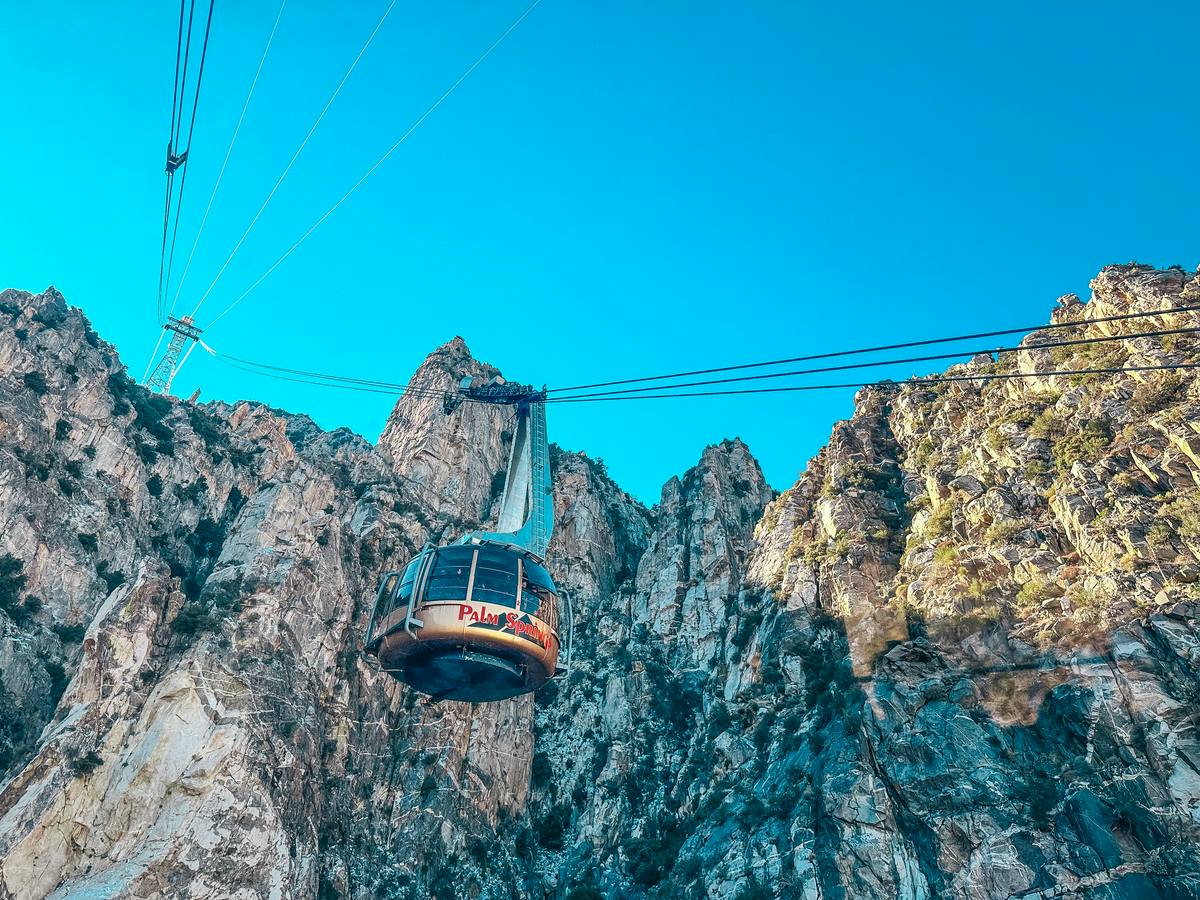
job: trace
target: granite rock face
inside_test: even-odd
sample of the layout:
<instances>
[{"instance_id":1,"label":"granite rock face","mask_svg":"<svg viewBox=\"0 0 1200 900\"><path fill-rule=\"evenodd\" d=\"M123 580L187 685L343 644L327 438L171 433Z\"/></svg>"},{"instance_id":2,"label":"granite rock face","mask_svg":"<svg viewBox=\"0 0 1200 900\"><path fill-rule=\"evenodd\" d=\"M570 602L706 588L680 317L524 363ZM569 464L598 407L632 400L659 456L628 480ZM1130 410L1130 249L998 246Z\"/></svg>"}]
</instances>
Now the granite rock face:
<instances>
[{"instance_id":1,"label":"granite rock face","mask_svg":"<svg viewBox=\"0 0 1200 900\"><path fill-rule=\"evenodd\" d=\"M1110 317L1200 304L1200 280L1186 272L1120 265L1098 274L1089 303L1062 297L1050 321L1081 326L1027 335L1018 352L979 357L923 384L866 389L794 486L777 497L741 441L716 443L648 509L613 484L601 461L552 448L557 523L548 563L575 616L571 673L532 697L483 706L430 702L376 671L359 653L376 577L421 547L490 523L510 438L500 409L464 404L446 414L440 397L464 376L492 377L458 338L435 351L415 373L377 445L253 403L194 405L151 396L128 380L114 352L56 292L0 296L0 898L483 898L1200 897L1200 423L1200 386L1192 374L1150 368L1200 360L1200 340L1185 332L1086 345L1065 340L1200 326L1196 312L1118 321Z\"/></svg>"}]
</instances>

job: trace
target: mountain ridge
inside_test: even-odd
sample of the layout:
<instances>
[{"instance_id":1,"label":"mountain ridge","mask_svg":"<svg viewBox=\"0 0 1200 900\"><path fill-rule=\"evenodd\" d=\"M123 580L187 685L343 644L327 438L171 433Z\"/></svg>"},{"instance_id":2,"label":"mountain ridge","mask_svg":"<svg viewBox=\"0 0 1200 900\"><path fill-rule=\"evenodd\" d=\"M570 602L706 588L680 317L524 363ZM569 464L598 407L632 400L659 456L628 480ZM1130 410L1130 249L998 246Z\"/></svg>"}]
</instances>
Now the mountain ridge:
<instances>
[{"instance_id":1,"label":"mountain ridge","mask_svg":"<svg viewBox=\"0 0 1200 900\"><path fill-rule=\"evenodd\" d=\"M117 355L60 296L0 293L0 625L0 779L0 897L551 897L575 900L627 897L1184 897L1200 895L1200 721L1200 514L1200 386L1194 376L1146 373L1076 378L1044 374L1101 358L1129 365L1197 359L1194 335L1045 351L1032 333L1017 353L951 367L956 374L1021 371L1020 381L867 387L792 487L777 495L741 441L714 443L646 509L581 453L552 452L557 527L547 560L575 607L577 644L572 672L537 695L484 707L428 702L371 668L358 652L375 578L420 548L488 521L507 437L496 410L466 404L448 415L425 393L400 397L377 444L250 403L193 405L152 397L124 377ZM1200 281L1189 272L1116 265L1094 278L1089 303L1061 302L1052 320L1077 322L1091 336L1132 332L1088 319L1200 301ZM413 383L440 389L491 372L457 339L438 348L415 373ZM1165 320L1196 326L1195 313Z\"/></svg>"}]
</instances>

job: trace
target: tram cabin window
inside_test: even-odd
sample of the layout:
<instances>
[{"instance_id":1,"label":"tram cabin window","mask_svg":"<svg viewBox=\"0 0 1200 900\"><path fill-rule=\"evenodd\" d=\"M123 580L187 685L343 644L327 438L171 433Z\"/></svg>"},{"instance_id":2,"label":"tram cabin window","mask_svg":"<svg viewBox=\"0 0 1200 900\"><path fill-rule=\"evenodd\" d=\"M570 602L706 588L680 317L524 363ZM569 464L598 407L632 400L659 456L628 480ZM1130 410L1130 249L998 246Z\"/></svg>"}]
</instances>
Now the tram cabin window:
<instances>
[{"instance_id":1,"label":"tram cabin window","mask_svg":"<svg viewBox=\"0 0 1200 900\"><path fill-rule=\"evenodd\" d=\"M436 559L425 590L425 601L454 600L465 600L474 548L467 546L452 546L438 550Z\"/></svg>"},{"instance_id":2,"label":"tram cabin window","mask_svg":"<svg viewBox=\"0 0 1200 900\"><path fill-rule=\"evenodd\" d=\"M517 591L517 558L511 553L497 548L479 547L472 596L473 601L491 603L515 608Z\"/></svg>"},{"instance_id":3,"label":"tram cabin window","mask_svg":"<svg viewBox=\"0 0 1200 900\"><path fill-rule=\"evenodd\" d=\"M544 603L553 603L554 595L553 583L545 569L530 560L526 560L523 565L524 581L522 588L522 608L531 613L537 613Z\"/></svg>"},{"instance_id":4,"label":"tram cabin window","mask_svg":"<svg viewBox=\"0 0 1200 900\"><path fill-rule=\"evenodd\" d=\"M411 599L417 574L423 558L419 557L408 564L396 592L394 606L407 606Z\"/></svg>"}]
</instances>

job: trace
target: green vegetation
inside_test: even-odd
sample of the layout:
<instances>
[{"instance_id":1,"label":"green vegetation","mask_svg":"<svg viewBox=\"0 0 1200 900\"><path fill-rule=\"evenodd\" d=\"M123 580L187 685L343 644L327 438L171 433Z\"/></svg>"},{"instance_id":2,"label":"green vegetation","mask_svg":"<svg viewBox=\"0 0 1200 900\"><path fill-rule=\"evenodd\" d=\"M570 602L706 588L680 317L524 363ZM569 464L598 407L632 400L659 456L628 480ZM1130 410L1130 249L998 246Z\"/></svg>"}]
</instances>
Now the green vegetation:
<instances>
[{"instance_id":1,"label":"green vegetation","mask_svg":"<svg viewBox=\"0 0 1200 900\"><path fill-rule=\"evenodd\" d=\"M1034 459L1027 464L1024 468L1024 473L1028 479L1035 480L1041 476L1049 474L1052 470L1051 464L1041 459Z\"/></svg>"},{"instance_id":2,"label":"green vegetation","mask_svg":"<svg viewBox=\"0 0 1200 900\"><path fill-rule=\"evenodd\" d=\"M214 615L205 605L198 602L189 601L184 603L171 626L172 631L186 639L192 638L207 631L214 631L220 626L220 619ZM184 640L183 646L190 646L191 640Z\"/></svg>"},{"instance_id":3,"label":"green vegetation","mask_svg":"<svg viewBox=\"0 0 1200 900\"><path fill-rule=\"evenodd\" d=\"M995 588L995 584L984 579L976 577L970 580L967 590L967 596L975 600L981 601L986 599L990 592Z\"/></svg>"},{"instance_id":4,"label":"green vegetation","mask_svg":"<svg viewBox=\"0 0 1200 900\"><path fill-rule=\"evenodd\" d=\"M200 476L198 479L185 487L178 484L174 486L174 493L180 500L190 502L195 502L205 495L208 489L208 483L204 476Z\"/></svg>"},{"instance_id":5,"label":"green vegetation","mask_svg":"<svg viewBox=\"0 0 1200 900\"><path fill-rule=\"evenodd\" d=\"M1029 429L1038 418L1057 402L1059 394L1051 394L1041 395L1032 399L1024 405L1013 408L1000 417L997 424L1014 424L1023 429Z\"/></svg>"},{"instance_id":6,"label":"green vegetation","mask_svg":"<svg viewBox=\"0 0 1200 900\"><path fill-rule=\"evenodd\" d=\"M48 391L48 385L46 380L40 371L32 371L22 375L22 380L25 386L34 393L40 396L45 395Z\"/></svg>"},{"instance_id":7,"label":"green vegetation","mask_svg":"<svg viewBox=\"0 0 1200 900\"><path fill-rule=\"evenodd\" d=\"M1076 428L1068 431L1052 442L1051 453L1055 469L1061 473L1067 473L1076 462L1091 464L1103 457L1112 443L1112 434L1106 423L1098 420L1092 420L1083 423Z\"/></svg>"},{"instance_id":8,"label":"green vegetation","mask_svg":"<svg viewBox=\"0 0 1200 900\"><path fill-rule=\"evenodd\" d=\"M1068 591L1066 596L1079 620L1094 624L1099 624L1104 620L1108 607L1113 598L1109 592L1093 589L1089 589L1077 584L1072 586Z\"/></svg>"},{"instance_id":9,"label":"green vegetation","mask_svg":"<svg viewBox=\"0 0 1200 900\"><path fill-rule=\"evenodd\" d=\"M59 637L63 644L80 643L86 633L86 627L81 624L54 624L52 629Z\"/></svg>"},{"instance_id":10,"label":"green vegetation","mask_svg":"<svg viewBox=\"0 0 1200 900\"><path fill-rule=\"evenodd\" d=\"M27 736L27 729L25 721L18 711L14 698L0 684L0 774L4 773L17 757L17 749L24 741Z\"/></svg>"},{"instance_id":11,"label":"green vegetation","mask_svg":"<svg viewBox=\"0 0 1200 900\"><path fill-rule=\"evenodd\" d=\"M113 415L123 415L131 409L135 412L135 422L138 428L158 443L153 447L135 437L134 442L140 456L147 465L151 464L157 454L174 456L174 433L170 425L165 421L172 409L171 401L149 391L133 382L123 371L110 374L107 385L113 397Z\"/></svg>"},{"instance_id":12,"label":"green vegetation","mask_svg":"<svg viewBox=\"0 0 1200 900\"><path fill-rule=\"evenodd\" d=\"M225 532L221 525L209 517L202 517L187 538L187 543L197 558L216 558L225 539Z\"/></svg>"},{"instance_id":13,"label":"green vegetation","mask_svg":"<svg viewBox=\"0 0 1200 900\"><path fill-rule=\"evenodd\" d=\"M66 320L66 314L64 310L56 306L48 305L39 310L31 317L31 321L45 326L49 328L54 328Z\"/></svg>"},{"instance_id":14,"label":"green vegetation","mask_svg":"<svg viewBox=\"0 0 1200 900\"><path fill-rule=\"evenodd\" d=\"M53 661L44 662L44 667L50 680L50 706L57 706L58 702L65 690L69 682L64 668L60 663Z\"/></svg>"},{"instance_id":15,"label":"green vegetation","mask_svg":"<svg viewBox=\"0 0 1200 900\"><path fill-rule=\"evenodd\" d=\"M993 546L1005 543L1015 535L1024 529L1023 522L1013 519L996 520L985 530L984 539L985 543Z\"/></svg>"},{"instance_id":16,"label":"green vegetation","mask_svg":"<svg viewBox=\"0 0 1200 900\"><path fill-rule=\"evenodd\" d=\"M1028 437L1050 441L1063 434L1063 426L1052 407L1046 407L1029 423L1027 431Z\"/></svg>"},{"instance_id":17,"label":"green vegetation","mask_svg":"<svg viewBox=\"0 0 1200 900\"><path fill-rule=\"evenodd\" d=\"M1153 374L1136 386L1127 405L1129 411L1139 416L1145 416L1163 409L1182 395L1186 391L1189 381L1180 373L1165 373L1163 374ZM1164 349L1167 341L1164 337Z\"/></svg>"},{"instance_id":18,"label":"green vegetation","mask_svg":"<svg viewBox=\"0 0 1200 900\"><path fill-rule=\"evenodd\" d=\"M1120 368L1128 361L1128 350L1125 344L1121 342L1073 345L1051 349L1051 354L1056 366L1061 369L1099 369ZM1074 385L1079 385L1092 383L1104 377L1101 373L1068 376L1068 382Z\"/></svg>"},{"instance_id":19,"label":"green vegetation","mask_svg":"<svg viewBox=\"0 0 1200 900\"><path fill-rule=\"evenodd\" d=\"M117 570L110 570L107 562L102 560L96 563L96 572L105 583L107 592L111 593L114 589L124 583L126 579L125 572Z\"/></svg>"},{"instance_id":20,"label":"green vegetation","mask_svg":"<svg viewBox=\"0 0 1200 900\"><path fill-rule=\"evenodd\" d=\"M915 463L918 468L925 468L933 457L935 446L932 438L926 435L918 445L913 458Z\"/></svg>"},{"instance_id":21,"label":"green vegetation","mask_svg":"<svg viewBox=\"0 0 1200 900\"><path fill-rule=\"evenodd\" d=\"M23 572L23 566L19 559L8 554L0 555L0 608L15 620L25 614L19 600L26 584L26 577Z\"/></svg>"},{"instance_id":22,"label":"green vegetation","mask_svg":"<svg viewBox=\"0 0 1200 900\"><path fill-rule=\"evenodd\" d=\"M1053 775L1038 771L1032 773L1028 776L1021 792L1022 798L1029 807L1032 820L1043 828L1048 826L1050 819L1050 815L1058 801L1058 789L1056 779Z\"/></svg>"},{"instance_id":23,"label":"green vegetation","mask_svg":"<svg viewBox=\"0 0 1200 900\"><path fill-rule=\"evenodd\" d=\"M1040 578L1034 578L1020 588L1015 599L1016 609L1023 615L1029 615L1040 609L1043 602L1054 597L1060 596L1061 592L1057 590L1046 581Z\"/></svg>"},{"instance_id":24,"label":"green vegetation","mask_svg":"<svg viewBox=\"0 0 1200 900\"><path fill-rule=\"evenodd\" d=\"M186 409L189 421L193 430L201 439L205 446L214 456L214 462L219 461L215 451L229 446L228 436L221 430L221 422L218 418L194 405L186 405Z\"/></svg>"},{"instance_id":25,"label":"green vegetation","mask_svg":"<svg viewBox=\"0 0 1200 900\"><path fill-rule=\"evenodd\" d=\"M573 887L569 890L566 896L566 900L604 900L604 896L597 888L592 885L581 885Z\"/></svg>"},{"instance_id":26,"label":"green vegetation","mask_svg":"<svg viewBox=\"0 0 1200 900\"><path fill-rule=\"evenodd\" d=\"M566 841L566 833L571 823L571 807L566 803L559 803L553 805L541 816L534 822L534 831L537 842L543 849L555 851L564 849Z\"/></svg>"},{"instance_id":27,"label":"green vegetation","mask_svg":"<svg viewBox=\"0 0 1200 900\"><path fill-rule=\"evenodd\" d=\"M951 493L951 495L936 505L926 523L924 531L926 536L934 538L948 536L952 532L955 510L958 503L958 493Z\"/></svg>"},{"instance_id":28,"label":"green vegetation","mask_svg":"<svg viewBox=\"0 0 1200 900\"><path fill-rule=\"evenodd\" d=\"M737 820L742 827L748 830L752 830L762 825L768 818L768 809L765 803L757 797L752 796L746 800L742 808L738 813Z\"/></svg>"},{"instance_id":29,"label":"green vegetation","mask_svg":"<svg viewBox=\"0 0 1200 900\"><path fill-rule=\"evenodd\" d=\"M493 474L489 489L489 503L499 499L504 489L506 478L506 471L500 470Z\"/></svg>"},{"instance_id":30,"label":"green vegetation","mask_svg":"<svg viewBox=\"0 0 1200 900\"><path fill-rule=\"evenodd\" d=\"M736 895L734 895L734 900L772 900L776 896L774 892L767 887L763 885L755 878L752 875L747 882L741 887Z\"/></svg>"},{"instance_id":31,"label":"green vegetation","mask_svg":"<svg viewBox=\"0 0 1200 900\"><path fill-rule=\"evenodd\" d=\"M48 480L51 469L49 461L22 447L17 446L13 448L13 455L25 466L26 476L44 482Z\"/></svg>"},{"instance_id":32,"label":"green vegetation","mask_svg":"<svg viewBox=\"0 0 1200 900\"><path fill-rule=\"evenodd\" d=\"M1174 545L1174 537L1178 537L1188 544L1194 546L1200 545L1200 495L1193 492L1178 495L1170 494L1162 496L1157 519L1148 532L1148 538L1152 546L1159 551L1168 549Z\"/></svg>"},{"instance_id":33,"label":"green vegetation","mask_svg":"<svg viewBox=\"0 0 1200 900\"><path fill-rule=\"evenodd\" d=\"M959 552L958 548L952 544L946 543L940 545L935 549L933 559L935 566L944 570L956 569Z\"/></svg>"},{"instance_id":34,"label":"green vegetation","mask_svg":"<svg viewBox=\"0 0 1200 900\"><path fill-rule=\"evenodd\" d=\"M71 770L78 777L87 775L94 771L102 765L104 760L94 749L87 753L72 759L71 764Z\"/></svg>"},{"instance_id":35,"label":"green vegetation","mask_svg":"<svg viewBox=\"0 0 1200 900\"><path fill-rule=\"evenodd\" d=\"M536 751L532 759L530 784L535 789L541 789L550 783L553 771L548 755L541 751Z\"/></svg>"},{"instance_id":36,"label":"green vegetation","mask_svg":"<svg viewBox=\"0 0 1200 900\"><path fill-rule=\"evenodd\" d=\"M66 420L61 418L56 421L54 435L56 441L63 441L69 436L72 430L72 424Z\"/></svg>"},{"instance_id":37,"label":"green vegetation","mask_svg":"<svg viewBox=\"0 0 1200 900\"><path fill-rule=\"evenodd\" d=\"M815 566L826 560L843 556L849 551L851 542L849 534L843 532L831 541L817 539L806 545L802 555L805 562L810 565ZM789 552L788 557L793 559L796 554ZM792 547L796 547L798 543L794 538ZM795 533L799 534L801 529L797 528Z\"/></svg>"},{"instance_id":38,"label":"green vegetation","mask_svg":"<svg viewBox=\"0 0 1200 900\"><path fill-rule=\"evenodd\" d=\"M694 827L695 822L681 822L668 817L648 824L646 832L642 837L628 840L622 854L628 864L630 873L635 883L648 888L658 884L669 874L678 861L680 850Z\"/></svg>"},{"instance_id":39,"label":"green vegetation","mask_svg":"<svg viewBox=\"0 0 1200 900\"><path fill-rule=\"evenodd\" d=\"M77 539L83 549L89 553L95 553L98 549L98 539L94 534L82 533L78 533Z\"/></svg>"}]
</instances>

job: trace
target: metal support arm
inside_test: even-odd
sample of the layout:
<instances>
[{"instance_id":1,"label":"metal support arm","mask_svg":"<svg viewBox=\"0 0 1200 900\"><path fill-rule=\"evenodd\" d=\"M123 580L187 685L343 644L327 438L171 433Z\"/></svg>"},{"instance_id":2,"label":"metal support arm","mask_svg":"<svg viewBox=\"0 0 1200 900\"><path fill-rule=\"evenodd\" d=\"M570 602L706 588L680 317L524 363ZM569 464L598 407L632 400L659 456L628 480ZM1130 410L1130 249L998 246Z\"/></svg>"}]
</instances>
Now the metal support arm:
<instances>
[{"instance_id":1,"label":"metal support arm","mask_svg":"<svg viewBox=\"0 0 1200 900\"><path fill-rule=\"evenodd\" d=\"M536 391L528 386L494 381L481 387L472 387L469 378L460 385L459 394L464 398L482 402L516 406L516 427L513 436L496 532L474 532L463 536L462 544L478 540L490 540L527 549L539 558L544 558L553 529L553 504L545 410L545 391Z\"/></svg>"}]
</instances>

